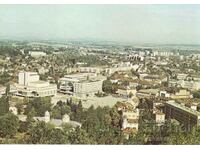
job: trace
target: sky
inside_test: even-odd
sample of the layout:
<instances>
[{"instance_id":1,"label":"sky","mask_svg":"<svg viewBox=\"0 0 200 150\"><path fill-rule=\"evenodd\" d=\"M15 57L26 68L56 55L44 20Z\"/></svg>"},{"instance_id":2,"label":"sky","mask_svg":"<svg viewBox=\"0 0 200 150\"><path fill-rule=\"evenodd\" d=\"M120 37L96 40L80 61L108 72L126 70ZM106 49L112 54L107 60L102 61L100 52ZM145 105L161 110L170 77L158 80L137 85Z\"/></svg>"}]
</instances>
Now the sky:
<instances>
[{"instance_id":1,"label":"sky","mask_svg":"<svg viewBox=\"0 0 200 150\"><path fill-rule=\"evenodd\" d=\"M93 39L94 40L117 41L121 42L144 43L167 44L200 44L200 5L185 5L181 4L177 5L152 5L148 4L144 5L21 5L0 5L0 38L28 39L47 40L66 40L70 39L83 40Z\"/></svg>"}]
</instances>

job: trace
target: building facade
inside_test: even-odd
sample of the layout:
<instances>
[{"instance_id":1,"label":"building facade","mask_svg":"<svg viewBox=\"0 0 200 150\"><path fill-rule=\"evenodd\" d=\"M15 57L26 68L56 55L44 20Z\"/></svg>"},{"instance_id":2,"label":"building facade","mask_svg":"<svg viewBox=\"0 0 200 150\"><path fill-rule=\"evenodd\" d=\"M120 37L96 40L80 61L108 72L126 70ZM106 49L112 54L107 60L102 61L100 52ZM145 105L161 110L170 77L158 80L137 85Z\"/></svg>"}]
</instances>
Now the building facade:
<instances>
[{"instance_id":1,"label":"building facade","mask_svg":"<svg viewBox=\"0 0 200 150\"><path fill-rule=\"evenodd\" d=\"M16 84L14 85L17 91L16 95L20 96L29 97L38 97L55 96L57 93L57 85L53 84L49 84L49 82L39 80L39 75L35 72L20 72L18 76L18 84Z\"/></svg>"},{"instance_id":2,"label":"building facade","mask_svg":"<svg viewBox=\"0 0 200 150\"><path fill-rule=\"evenodd\" d=\"M139 109L135 109L134 111L123 111L122 114L122 130L124 130L128 128L135 129L137 132L138 130L139 122L138 124L139 116Z\"/></svg>"},{"instance_id":3,"label":"building facade","mask_svg":"<svg viewBox=\"0 0 200 150\"><path fill-rule=\"evenodd\" d=\"M181 123L182 124L183 124L186 129L189 130L194 126L199 126L200 124L200 112L196 110L186 106L183 104L178 103L174 101L168 101L165 103L165 107L164 112L166 116L166 118L171 119L175 119Z\"/></svg>"},{"instance_id":4,"label":"building facade","mask_svg":"<svg viewBox=\"0 0 200 150\"><path fill-rule=\"evenodd\" d=\"M99 79L95 73L81 73L77 74L74 74L65 76L65 77L60 79L60 83L61 83L59 90L60 92L71 95L82 98L85 98L90 97L95 95L95 93L102 92L102 89L103 79Z\"/></svg>"}]
</instances>

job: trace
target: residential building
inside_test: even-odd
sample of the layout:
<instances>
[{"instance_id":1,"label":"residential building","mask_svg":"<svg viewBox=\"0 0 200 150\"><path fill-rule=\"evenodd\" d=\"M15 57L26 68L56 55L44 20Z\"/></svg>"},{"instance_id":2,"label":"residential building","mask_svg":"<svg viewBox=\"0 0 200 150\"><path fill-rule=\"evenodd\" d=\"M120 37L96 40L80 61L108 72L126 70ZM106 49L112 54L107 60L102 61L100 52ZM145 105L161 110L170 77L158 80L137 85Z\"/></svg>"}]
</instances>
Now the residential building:
<instances>
[{"instance_id":1,"label":"residential building","mask_svg":"<svg viewBox=\"0 0 200 150\"><path fill-rule=\"evenodd\" d=\"M46 56L46 53L41 51L29 51L29 55L31 55L33 57L39 57Z\"/></svg>"},{"instance_id":2,"label":"residential building","mask_svg":"<svg viewBox=\"0 0 200 150\"><path fill-rule=\"evenodd\" d=\"M172 100L165 102L165 107L164 112L166 116L166 118L171 119L175 119L180 122L180 123L184 125L185 128L189 130L190 129L194 126L199 126L200 124L200 112L189 107L185 106L185 104L183 103L178 103Z\"/></svg>"},{"instance_id":3,"label":"residential building","mask_svg":"<svg viewBox=\"0 0 200 150\"><path fill-rule=\"evenodd\" d=\"M186 74L180 73L182 74L177 74L177 79L180 80L185 80L187 78L188 74Z\"/></svg>"},{"instance_id":4,"label":"residential building","mask_svg":"<svg viewBox=\"0 0 200 150\"><path fill-rule=\"evenodd\" d=\"M180 87L185 88L191 90L199 90L200 88L200 81L196 80L198 81L188 80L175 80L171 79L170 81L169 79L169 86L172 87Z\"/></svg>"},{"instance_id":5,"label":"residential building","mask_svg":"<svg viewBox=\"0 0 200 150\"><path fill-rule=\"evenodd\" d=\"M188 99L193 97L190 91L186 89L177 89L177 91L162 90L160 92L160 97L164 97L174 99Z\"/></svg>"},{"instance_id":6,"label":"residential building","mask_svg":"<svg viewBox=\"0 0 200 150\"><path fill-rule=\"evenodd\" d=\"M137 105L138 107L139 101L138 99L132 99L130 100L126 100L122 102L118 102L114 105L117 107L118 111L131 111L135 109L136 109Z\"/></svg>"},{"instance_id":7,"label":"residential building","mask_svg":"<svg viewBox=\"0 0 200 150\"><path fill-rule=\"evenodd\" d=\"M154 51L153 54L153 56L163 56L168 57L174 55L174 53L173 52L165 51Z\"/></svg>"},{"instance_id":8,"label":"residential building","mask_svg":"<svg viewBox=\"0 0 200 150\"><path fill-rule=\"evenodd\" d=\"M136 96L140 98L144 98L157 97L159 96L159 89L142 89L138 91L137 90Z\"/></svg>"},{"instance_id":9,"label":"residential building","mask_svg":"<svg viewBox=\"0 0 200 150\"><path fill-rule=\"evenodd\" d=\"M153 113L153 119L154 119L156 124L159 126L164 124L165 122L165 114L159 110L156 109Z\"/></svg>"},{"instance_id":10,"label":"residential building","mask_svg":"<svg viewBox=\"0 0 200 150\"><path fill-rule=\"evenodd\" d=\"M79 70L79 72L86 73L95 73L99 74L101 71L101 69L100 68L90 67L80 67Z\"/></svg>"},{"instance_id":11,"label":"residential building","mask_svg":"<svg viewBox=\"0 0 200 150\"><path fill-rule=\"evenodd\" d=\"M139 109L136 109L132 111L123 111L122 114L122 130L126 130L125 129L129 128L136 129L134 130L138 131L139 122L138 124L139 116Z\"/></svg>"},{"instance_id":12,"label":"residential building","mask_svg":"<svg viewBox=\"0 0 200 150\"><path fill-rule=\"evenodd\" d=\"M131 88L128 86L124 87L119 87L116 93L121 97L128 98L135 97L136 95L136 88Z\"/></svg>"}]
</instances>

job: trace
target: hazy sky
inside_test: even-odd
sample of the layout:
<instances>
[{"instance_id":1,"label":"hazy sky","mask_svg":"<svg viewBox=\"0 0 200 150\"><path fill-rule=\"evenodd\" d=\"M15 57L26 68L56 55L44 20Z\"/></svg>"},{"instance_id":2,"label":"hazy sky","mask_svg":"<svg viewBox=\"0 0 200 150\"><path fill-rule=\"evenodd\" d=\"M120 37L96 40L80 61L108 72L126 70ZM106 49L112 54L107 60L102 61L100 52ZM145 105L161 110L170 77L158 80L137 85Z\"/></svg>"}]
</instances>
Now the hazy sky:
<instances>
[{"instance_id":1,"label":"hazy sky","mask_svg":"<svg viewBox=\"0 0 200 150\"><path fill-rule=\"evenodd\" d=\"M136 43L164 43L187 44L200 44L200 5L0 5L0 38L8 37L13 38L24 38L47 39L96 39L105 40L126 41Z\"/></svg>"}]
</instances>

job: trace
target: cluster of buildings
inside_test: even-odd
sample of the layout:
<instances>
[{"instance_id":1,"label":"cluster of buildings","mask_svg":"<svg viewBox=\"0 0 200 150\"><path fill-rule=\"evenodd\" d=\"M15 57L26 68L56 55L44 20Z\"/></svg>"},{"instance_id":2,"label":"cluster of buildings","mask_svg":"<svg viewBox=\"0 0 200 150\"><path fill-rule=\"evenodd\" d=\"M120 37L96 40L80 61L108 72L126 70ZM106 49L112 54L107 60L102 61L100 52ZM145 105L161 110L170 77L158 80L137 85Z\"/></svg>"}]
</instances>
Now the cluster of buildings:
<instances>
[{"instance_id":1,"label":"cluster of buildings","mask_svg":"<svg viewBox=\"0 0 200 150\"><path fill-rule=\"evenodd\" d=\"M177 74L176 79L170 79L169 82L169 86L174 87L181 87L193 90L199 90L200 88L200 77L196 76L190 76L189 74L185 74L181 73L182 74Z\"/></svg>"},{"instance_id":2,"label":"cluster of buildings","mask_svg":"<svg viewBox=\"0 0 200 150\"><path fill-rule=\"evenodd\" d=\"M125 100L116 104L118 110L121 116L121 128L123 132L128 134L139 130L139 120L142 109L137 107L139 102L135 103L133 100L137 99L146 101L150 107L151 113L151 117L158 126L162 126L169 119L175 119L184 125L188 129L195 125L199 125L199 120L200 116L198 104L194 103L193 92L200 90L200 60L199 62L200 54L193 54L182 52L172 52L168 50L159 50L151 48L131 48L126 52L124 47L113 46L109 47L88 46L76 46L74 45L62 46L61 50L57 47L51 48L54 50L51 55L44 52L47 45L36 44L32 49L36 51L29 51L28 55L24 57L13 59L7 56L5 62L7 67L0 67L0 74L6 73L14 78L10 87L10 92L17 96L30 97L44 97L48 96L53 97L61 93L75 97L81 100L88 100L87 97L94 98L97 93L103 93L103 81L108 80L113 91L108 95ZM85 58L92 56L97 56L104 65L97 65L89 64L83 59L76 61L73 57L73 61L70 61L71 58L65 56L65 49L75 54L79 51L79 55ZM70 120L68 115L64 115L62 119L52 119L47 111L43 117L35 117L34 119L40 121L50 122L59 128L64 121L78 126L82 126ZM1 95L5 94L5 87L1 86L0 91ZM17 114L22 120L26 120L26 116L20 116ZM31 72L24 71L20 72L18 70L31 70ZM16 108L11 108L11 111L16 112ZM191 101L189 104L184 101ZM43 56L47 59L42 59ZM25 55L23 50L23 56Z\"/></svg>"},{"instance_id":3,"label":"cluster of buildings","mask_svg":"<svg viewBox=\"0 0 200 150\"><path fill-rule=\"evenodd\" d=\"M46 111L43 117L38 117L40 116L33 117L34 121L39 122L37 121L42 121L46 123L48 123L54 125L55 128L62 129L62 125L67 124L74 128L79 127L81 127L81 123L74 121L70 120L70 118L68 114L64 114L62 117L62 119L58 119L52 118L49 112L50 111ZM20 121L25 122L27 121L27 115L24 115L18 114L17 108L15 107L11 107L10 106L9 111L16 115L19 119Z\"/></svg>"},{"instance_id":4,"label":"cluster of buildings","mask_svg":"<svg viewBox=\"0 0 200 150\"><path fill-rule=\"evenodd\" d=\"M23 71L18 73L18 83L15 83L11 85L10 92L17 96L28 97L44 97L48 96L52 97L57 95L57 91L58 92L66 94L77 97L78 98L83 98L92 97L96 95L94 94L101 93L102 93L102 86L103 82L105 79L105 77L100 76L95 73L78 73L74 74L66 75L62 78L59 79L59 86L55 84L51 84L49 83L51 82L47 81L40 80L39 74L36 72L27 72ZM1 95L5 94L5 91L6 87L2 87L1 90Z\"/></svg>"},{"instance_id":5,"label":"cluster of buildings","mask_svg":"<svg viewBox=\"0 0 200 150\"><path fill-rule=\"evenodd\" d=\"M136 97L143 98L149 98L156 97L154 98L158 97L172 99L189 99L193 97L190 91L186 89L178 88L175 89L175 90L168 88L165 88L161 89L144 89L138 90L136 94L138 96Z\"/></svg>"}]
</instances>

